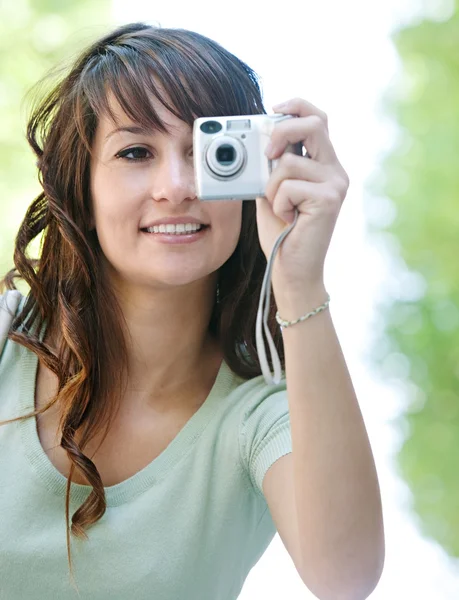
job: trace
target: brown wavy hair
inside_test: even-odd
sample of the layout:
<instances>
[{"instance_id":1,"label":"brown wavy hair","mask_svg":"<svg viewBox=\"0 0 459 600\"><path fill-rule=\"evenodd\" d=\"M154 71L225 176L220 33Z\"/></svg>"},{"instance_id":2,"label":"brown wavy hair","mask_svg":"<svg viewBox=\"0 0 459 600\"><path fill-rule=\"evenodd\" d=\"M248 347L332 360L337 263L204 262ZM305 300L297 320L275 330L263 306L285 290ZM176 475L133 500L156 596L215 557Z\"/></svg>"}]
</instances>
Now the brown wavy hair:
<instances>
[{"instance_id":1,"label":"brown wavy hair","mask_svg":"<svg viewBox=\"0 0 459 600\"><path fill-rule=\"evenodd\" d=\"M114 293L103 279L100 248L95 231L91 227L91 202L89 180L90 156L98 120L104 114L112 115L108 96L113 95L128 116L142 125L164 131L164 125L152 108L151 97L158 99L169 111L191 126L196 117L265 113L257 76L247 65L213 41L199 34L185 30L160 28L136 23L120 27L96 42L78 58L70 71L34 109L28 124L27 138L36 156L42 191L29 207L16 237L13 268L0 283L0 289L16 289L14 282L19 277L31 287L22 309L13 322L8 338L30 350L58 377L58 392L43 409L0 423L6 423L38 415L57 403L60 408L61 445L66 451L71 464L66 491L67 546L70 574L72 570L70 547L71 534L87 540L85 530L103 516L106 506L103 482L94 464L83 452L86 445L100 430L106 436L126 382L127 351L125 322ZM254 202L244 202L240 237L236 249L219 271L219 301L215 303L209 327L221 344L225 361L236 374L248 379L261 374L255 341L256 315L266 260L259 244ZM71 481L75 468L93 488L88 498L73 515L69 529L69 510ZM284 365L282 340L274 319L276 307L272 298L270 326L281 360ZM42 237L39 259L27 256L28 245L41 233ZM44 327L59 339L57 350L41 339L40 333ZM155 80L161 82L161 90L155 85ZM75 438L77 431L81 439L79 444Z\"/></svg>"}]
</instances>

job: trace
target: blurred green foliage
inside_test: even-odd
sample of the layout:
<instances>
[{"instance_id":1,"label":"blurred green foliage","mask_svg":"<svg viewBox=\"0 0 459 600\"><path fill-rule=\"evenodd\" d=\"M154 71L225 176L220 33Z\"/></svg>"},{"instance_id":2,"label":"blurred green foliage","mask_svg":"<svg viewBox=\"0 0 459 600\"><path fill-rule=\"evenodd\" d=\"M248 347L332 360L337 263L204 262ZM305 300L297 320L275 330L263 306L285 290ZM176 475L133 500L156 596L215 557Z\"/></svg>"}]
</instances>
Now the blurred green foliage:
<instances>
[{"instance_id":1,"label":"blurred green foliage","mask_svg":"<svg viewBox=\"0 0 459 600\"><path fill-rule=\"evenodd\" d=\"M25 130L30 99L26 97L31 88L53 67L69 62L76 52L111 27L110 17L111 1L106 0L0 0L0 222L0 271L2 275L11 268L14 237L27 207L39 191L34 157L25 139Z\"/></svg>"},{"instance_id":2,"label":"blurred green foliage","mask_svg":"<svg viewBox=\"0 0 459 600\"><path fill-rule=\"evenodd\" d=\"M404 277L400 281L399 292L383 310L385 334L373 351L385 375L411 382L405 386L407 402L405 415L400 423L406 435L398 457L400 471L413 493L414 508L424 534L438 541L451 556L459 557L459 261L459 14L456 0L454 11L446 21L427 20L394 33L393 38L401 63L401 71L385 100L385 112L399 125L395 144L384 160L380 175L370 183L371 192L390 199L395 207L395 217L385 228L388 237L395 238L400 256L409 271L420 274L426 283L413 293L403 287L409 285Z\"/></svg>"}]
</instances>

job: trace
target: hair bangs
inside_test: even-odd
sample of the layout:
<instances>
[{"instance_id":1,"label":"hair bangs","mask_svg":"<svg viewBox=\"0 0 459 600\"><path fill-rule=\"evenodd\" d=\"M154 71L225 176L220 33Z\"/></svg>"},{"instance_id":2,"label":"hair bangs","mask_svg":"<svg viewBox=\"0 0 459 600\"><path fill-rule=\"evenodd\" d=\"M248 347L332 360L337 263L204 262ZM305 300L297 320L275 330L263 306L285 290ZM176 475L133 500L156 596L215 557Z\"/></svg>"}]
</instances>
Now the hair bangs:
<instances>
[{"instance_id":1,"label":"hair bangs","mask_svg":"<svg viewBox=\"0 0 459 600\"><path fill-rule=\"evenodd\" d=\"M99 58L97 62L83 74L81 82L83 90L83 95L87 100L90 109L99 121L104 115L109 117L117 125L121 117L118 108L134 122L147 129L164 131L165 127L154 108L153 99L157 98L163 105L165 102L159 85L155 87L151 72L147 72L133 61L127 61L122 48L114 47L113 51Z\"/></svg>"},{"instance_id":2,"label":"hair bangs","mask_svg":"<svg viewBox=\"0 0 459 600\"><path fill-rule=\"evenodd\" d=\"M162 30L155 30L155 37L150 37L143 30L143 36L133 37L121 44L105 46L103 54L95 55L81 75L82 91L97 119L107 114L115 123L120 119L116 112L116 104L134 122L147 129L165 131L165 126L155 110L153 100L157 100L168 110L191 127L196 118L204 116L220 116L236 114L255 114L264 112L256 76L246 65L234 57L234 62L223 55L218 47L209 46L208 41L200 36L190 40L190 32L176 30L172 36L170 31L167 45L161 38Z\"/></svg>"}]
</instances>

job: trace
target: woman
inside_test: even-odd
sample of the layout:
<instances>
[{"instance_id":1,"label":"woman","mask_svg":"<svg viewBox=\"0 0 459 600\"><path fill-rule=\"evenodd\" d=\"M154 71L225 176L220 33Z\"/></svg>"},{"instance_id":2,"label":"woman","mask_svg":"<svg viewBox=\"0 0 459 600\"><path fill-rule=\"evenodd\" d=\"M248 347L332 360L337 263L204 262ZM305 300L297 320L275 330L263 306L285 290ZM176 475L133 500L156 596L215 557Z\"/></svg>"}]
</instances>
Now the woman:
<instances>
[{"instance_id":1,"label":"woman","mask_svg":"<svg viewBox=\"0 0 459 600\"><path fill-rule=\"evenodd\" d=\"M129 24L98 41L78 59L70 73L35 110L28 125L28 139L37 156L42 192L27 211L16 240L15 269L6 276L4 288L14 289L14 277L24 278L31 290L22 298L0 361L0 491L1 585L5 598L76 598L65 574L67 560L82 598L236 599L248 573L278 531L304 583L321 599L365 599L376 585L382 571L384 547L380 494L373 458L359 407L331 320L323 277L324 258L349 181L329 140L325 114L304 100L296 99L275 107L275 111L300 117L280 122L272 135L268 158L280 158L264 197L252 202L199 202L195 194L192 149L192 123L199 116L264 113L257 77L246 65L212 41L196 33ZM277 238L298 210L298 222L283 243L274 264L270 327L286 373L280 384L266 385L255 346L255 319L265 265ZM26 255L27 245L43 231L41 257L35 262ZM283 153L288 143L307 145L308 158ZM289 323L280 331L274 317L276 312Z\"/></svg>"}]
</instances>

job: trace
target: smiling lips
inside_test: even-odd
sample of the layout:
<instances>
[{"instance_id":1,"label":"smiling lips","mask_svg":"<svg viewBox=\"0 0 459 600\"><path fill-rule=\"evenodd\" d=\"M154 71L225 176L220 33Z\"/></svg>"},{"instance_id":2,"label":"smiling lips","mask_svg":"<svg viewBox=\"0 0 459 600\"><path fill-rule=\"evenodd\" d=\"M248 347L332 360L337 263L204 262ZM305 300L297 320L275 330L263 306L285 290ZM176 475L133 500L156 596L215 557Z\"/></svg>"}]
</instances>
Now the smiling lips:
<instances>
[{"instance_id":1,"label":"smiling lips","mask_svg":"<svg viewBox=\"0 0 459 600\"><path fill-rule=\"evenodd\" d=\"M178 224L166 224L154 225L150 227L145 228L145 231L149 233L156 233L179 234L187 234L194 233L206 226L196 223L180 223Z\"/></svg>"}]
</instances>

